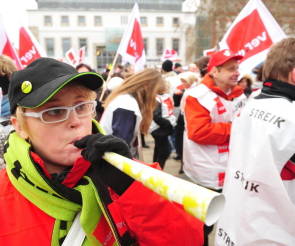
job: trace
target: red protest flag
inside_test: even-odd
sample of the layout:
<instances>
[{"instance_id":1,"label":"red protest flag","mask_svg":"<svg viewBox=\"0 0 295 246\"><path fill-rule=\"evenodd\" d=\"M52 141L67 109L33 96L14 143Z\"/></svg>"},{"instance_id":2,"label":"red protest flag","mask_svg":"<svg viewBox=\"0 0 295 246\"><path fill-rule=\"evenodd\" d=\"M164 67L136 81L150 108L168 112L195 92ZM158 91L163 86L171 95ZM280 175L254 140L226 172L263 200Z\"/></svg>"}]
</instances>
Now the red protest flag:
<instances>
[{"instance_id":1,"label":"red protest flag","mask_svg":"<svg viewBox=\"0 0 295 246\"><path fill-rule=\"evenodd\" d=\"M73 48L69 49L65 54L65 56L67 60L72 66L76 66L77 65L79 60Z\"/></svg>"},{"instance_id":2,"label":"red protest flag","mask_svg":"<svg viewBox=\"0 0 295 246\"><path fill-rule=\"evenodd\" d=\"M180 57L179 59L178 55L177 51L173 50L175 49L166 49L164 52L163 56L161 58L162 61L167 60L167 59L173 61L173 62L180 61Z\"/></svg>"},{"instance_id":3,"label":"red protest flag","mask_svg":"<svg viewBox=\"0 0 295 246\"><path fill-rule=\"evenodd\" d=\"M140 25L137 19L135 19L134 22L134 24L132 32L127 48L127 54L131 55L131 56L135 57L135 62L142 56L144 49L144 43L142 37L140 26Z\"/></svg>"},{"instance_id":4,"label":"red protest flag","mask_svg":"<svg viewBox=\"0 0 295 246\"><path fill-rule=\"evenodd\" d=\"M248 73L257 65L264 61L268 50L272 44L277 42L286 37L285 34L271 14L262 2L261 0L250 0L242 10L232 24L224 36L219 44L220 50L224 49L228 49L239 54L244 56L243 60L241 61L240 68L241 73Z\"/></svg>"},{"instance_id":5,"label":"red protest flag","mask_svg":"<svg viewBox=\"0 0 295 246\"><path fill-rule=\"evenodd\" d=\"M226 40L229 45L231 50L240 54L244 56L244 60L270 47L273 43L259 14L256 8L252 13L247 16L239 22L233 27L232 32L228 36ZM244 27L251 26L253 27L250 29Z\"/></svg>"},{"instance_id":6,"label":"red protest flag","mask_svg":"<svg viewBox=\"0 0 295 246\"><path fill-rule=\"evenodd\" d=\"M20 60L22 64L24 67L28 65L35 60L41 57L42 56L41 52L42 53L40 45L39 46L36 40L35 41L32 35L28 29L24 27L20 27L19 32L19 54Z\"/></svg>"},{"instance_id":7,"label":"red protest flag","mask_svg":"<svg viewBox=\"0 0 295 246\"><path fill-rule=\"evenodd\" d=\"M127 28L123 36L121 41L117 52L122 56L123 63L127 63L128 62L134 66L135 71L139 71L143 69L145 64L145 60L144 41L143 41L141 29L139 15L139 9L137 3L135 3L131 14L129 23Z\"/></svg>"},{"instance_id":8,"label":"red protest flag","mask_svg":"<svg viewBox=\"0 0 295 246\"><path fill-rule=\"evenodd\" d=\"M23 67L18 56L18 54L17 52L10 41L6 32L3 25L0 22L0 54L2 54L8 56L12 59L13 59L16 65L17 69L22 69Z\"/></svg>"}]
</instances>

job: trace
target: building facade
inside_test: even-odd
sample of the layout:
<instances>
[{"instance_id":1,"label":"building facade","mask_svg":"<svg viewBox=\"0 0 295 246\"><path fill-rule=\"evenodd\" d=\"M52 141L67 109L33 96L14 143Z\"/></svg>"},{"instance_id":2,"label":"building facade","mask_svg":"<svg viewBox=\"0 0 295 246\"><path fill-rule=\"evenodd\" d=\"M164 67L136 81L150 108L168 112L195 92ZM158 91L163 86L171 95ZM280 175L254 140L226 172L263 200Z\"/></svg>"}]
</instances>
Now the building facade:
<instances>
[{"instance_id":1,"label":"building facade","mask_svg":"<svg viewBox=\"0 0 295 246\"><path fill-rule=\"evenodd\" d=\"M77 51L81 46L86 46L86 62L99 70L103 70L106 64L112 63L116 51L128 22L128 16L131 12L134 2L133 0L87 0L83 1L75 0L38 0L38 10L29 10L28 14L29 20L29 27L46 51L49 57L58 58L64 57L66 51L72 48ZM182 0L141 0L136 2L138 2L140 13L140 18L145 47L147 62L147 66L154 66L161 63L161 57L165 49L175 49L178 53L182 63L186 64L194 61L195 17L195 13L186 12L182 12Z\"/></svg>"}]
</instances>

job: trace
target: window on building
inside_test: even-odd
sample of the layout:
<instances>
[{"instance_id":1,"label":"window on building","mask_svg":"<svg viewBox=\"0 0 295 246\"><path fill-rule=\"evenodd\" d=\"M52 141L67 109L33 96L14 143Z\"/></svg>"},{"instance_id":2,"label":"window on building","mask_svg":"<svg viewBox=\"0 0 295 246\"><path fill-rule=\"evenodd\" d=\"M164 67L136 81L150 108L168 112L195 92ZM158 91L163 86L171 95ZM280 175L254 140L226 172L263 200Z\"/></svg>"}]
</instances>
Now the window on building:
<instances>
[{"instance_id":1,"label":"window on building","mask_svg":"<svg viewBox=\"0 0 295 246\"><path fill-rule=\"evenodd\" d=\"M71 47L71 39L69 38L62 38L62 47L63 55L65 55L65 54Z\"/></svg>"},{"instance_id":2,"label":"window on building","mask_svg":"<svg viewBox=\"0 0 295 246\"><path fill-rule=\"evenodd\" d=\"M128 23L128 16L121 16L121 24L123 25L127 25Z\"/></svg>"},{"instance_id":3,"label":"window on building","mask_svg":"<svg viewBox=\"0 0 295 246\"><path fill-rule=\"evenodd\" d=\"M164 18L162 17L156 17L156 25L159 26L163 26L164 24Z\"/></svg>"},{"instance_id":4,"label":"window on building","mask_svg":"<svg viewBox=\"0 0 295 246\"><path fill-rule=\"evenodd\" d=\"M87 42L87 38L79 38L79 48L83 47L84 45L85 49L85 54L87 57L88 47Z\"/></svg>"},{"instance_id":5,"label":"window on building","mask_svg":"<svg viewBox=\"0 0 295 246\"><path fill-rule=\"evenodd\" d=\"M85 26L86 24L86 20L85 16L78 16L78 26Z\"/></svg>"},{"instance_id":6,"label":"window on building","mask_svg":"<svg viewBox=\"0 0 295 246\"><path fill-rule=\"evenodd\" d=\"M52 26L52 16L44 16L44 26Z\"/></svg>"},{"instance_id":7,"label":"window on building","mask_svg":"<svg viewBox=\"0 0 295 246\"><path fill-rule=\"evenodd\" d=\"M104 72L105 70L106 64L110 64L112 63L116 53L116 51L114 51L106 50L108 49L104 46L96 46L96 52L97 66L97 70L100 72ZM122 61L118 60L118 64Z\"/></svg>"},{"instance_id":8,"label":"window on building","mask_svg":"<svg viewBox=\"0 0 295 246\"><path fill-rule=\"evenodd\" d=\"M61 26L69 26L69 16L61 16Z\"/></svg>"},{"instance_id":9,"label":"window on building","mask_svg":"<svg viewBox=\"0 0 295 246\"><path fill-rule=\"evenodd\" d=\"M172 41L172 49L173 49L178 53L179 53L180 41L178 38L173 38Z\"/></svg>"},{"instance_id":10,"label":"window on building","mask_svg":"<svg viewBox=\"0 0 295 246\"><path fill-rule=\"evenodd\" d=\"M148 24L148 22L147 17L143 16L144 17L140 17L140 22L142 26L147 26Z\"/></svg>"},{"instance_id":11,"label":"window on building","mask_svg":"<svg viewBox=\"0 0 295 246\"><path fill-rule=\"evenodd\" d=\"M46 52L49 57L54 57L55 53L54 46L54 39L52 38L45 38L45 42Z\"/></svg>"},{"instance_id":12,"label":"window on building","mask_svg":"<svg viewBox=\"0 0 295 246\"><path fill-rule=\"evenodd\" d=\"M145 38L143 39L144 43L145 54L148 55L148 40L149 39Z\"/></svg>"},{"instance_id":13,"label":"window on building","mask_svg":"<svg viewBox=\"0 0 295 246\"><path fill-rule=\"evenodd\" d=\"M157 56L161 56L163 54L164 46L164 39L162 38L157 38L156 41L156 54Z\"/></svg>"},{"instance_id":14,"label":"window on building","mask_svg":"<svg viewBox=\"0 0 295 246\"><path fill-rule=\"evenodd\" d=\"M174 17L172 20L173 25L174 27L178 27L180 23L179 20L179 18L178 17Z\"/></svg>"},{"instance_id":15,"label":"window on building","mask_svg":"<svg viewBox=\"0 0 295 246\"><path fill-rule=\"evenodd\" d=\"M102 26L102 16L94 16L94 25L97 26Z\"/></svg>"}]
</instances>

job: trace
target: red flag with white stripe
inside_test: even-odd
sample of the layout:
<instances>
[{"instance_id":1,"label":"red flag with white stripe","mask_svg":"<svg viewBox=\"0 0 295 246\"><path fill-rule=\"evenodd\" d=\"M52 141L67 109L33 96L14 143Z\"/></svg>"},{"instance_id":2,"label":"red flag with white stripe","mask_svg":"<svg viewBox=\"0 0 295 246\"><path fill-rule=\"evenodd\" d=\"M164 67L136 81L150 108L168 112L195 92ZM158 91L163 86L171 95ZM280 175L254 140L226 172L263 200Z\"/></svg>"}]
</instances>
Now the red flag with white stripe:
<instances>
[{"instance_id":1,"label":"red flag with white stripe","mask_svg":"<svg viewBox=\"0 0 295 246\"><path fill-rule=\"evenodd\" d=\"M264 61L267 53L271 45L286 37L285 34L269 11L262 2L261 0L250 0L242 10L228 30L219 44L220 50L225 49L229 49L245 57L241 60L240 69L242 73L248 73L257 65Z\"/></svg>"},{"instance_id":2,"label":"red flag with white stripe","mask_svg":"<svg viewBox=\"0 0 295 246\"><path fill-rule=\"evenodd\" d=\"M18 56L18 54L17 52L10 41L8 36L2 24L0 22L0 55L2 54L8 56L12 59L13 59L16 65L17 69L22 69L23 67Z\"/></svg>"},{"instance_id":3,"label":"red flag with white stripe","mask_svg":"<svg viewBox=\"0 0 295 246\"><path fill-rule=\"evenodd\" d=\"M65 56L67 60L72 66L76 66L78 64L79 60L78 56L77 55L73 48L69 49L65 54Z\"/></svg>"},{"instance_id":4,"label":"red flag with white stripe","mask_svg":"<svg viewBox=\"0 0 295 246\"><path fill-rule=\"evenodd\" d=\"M123 36L118 49L118 53L122 56L123 63L125 63L129 62L129 63L134 65L135 72L136 71L144 70L145 60L144 41L143 41L140 23L139 14L139 9L137 3L135 3L131 14L129 23L127 28Z\"/></svg>"},{"instance_id":5,"label":"red flag with white stripe","mask_svg":"<svg viewBox=\"0 0 295 246\"><path fill-rule=\"evenodd\" d=\"M24 27L20 27L19 32L19 57L22 64L25 67L35 60L41 57L41 56L45 56L44 51L41 51L42 48L40 46L28 29Z\"/></svg>"}]
</instances>

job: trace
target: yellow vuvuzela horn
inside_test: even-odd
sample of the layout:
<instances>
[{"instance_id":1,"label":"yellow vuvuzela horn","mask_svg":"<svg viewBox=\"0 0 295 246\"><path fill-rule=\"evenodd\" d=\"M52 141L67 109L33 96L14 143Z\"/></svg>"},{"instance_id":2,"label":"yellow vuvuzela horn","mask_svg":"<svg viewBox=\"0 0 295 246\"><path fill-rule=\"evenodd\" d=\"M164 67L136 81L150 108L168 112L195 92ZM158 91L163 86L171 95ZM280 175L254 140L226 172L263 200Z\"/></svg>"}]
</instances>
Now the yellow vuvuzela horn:
<instances>
[{"instance_id":1,"label":"yellow vuvuzela horn","mask_svg":"<svg viewBox=\"0 0 295 246\"><path fill-rule=\"evenodd\" d=\"M214 224L217 220L224 206L225 199L223 195L195 184L173 176L162 171L150 167L117 154L109 152L102 157L108 162L119 169L123 172L141 183L153 191L170 201L175 202L183 206L184 210L204 222L207 226Z\"/></svg>"}]
</instances>

